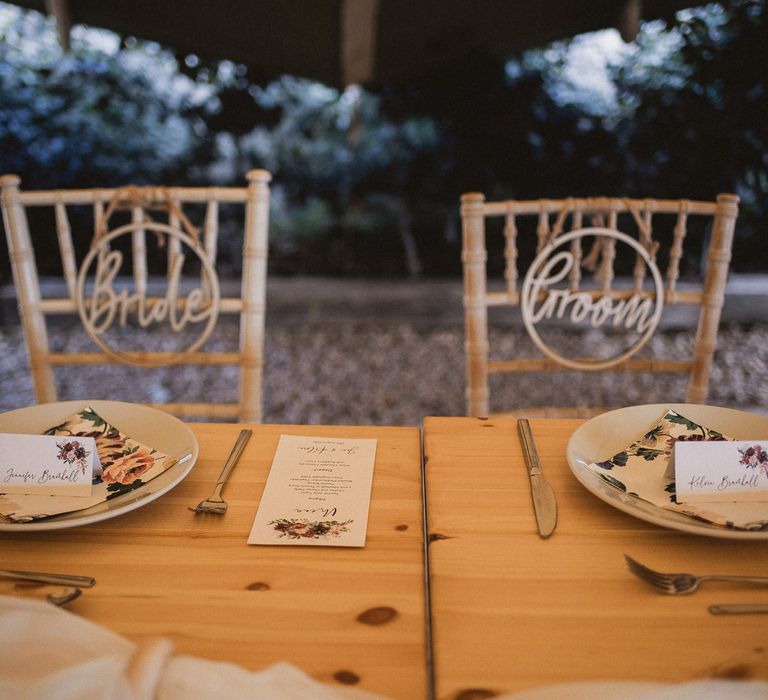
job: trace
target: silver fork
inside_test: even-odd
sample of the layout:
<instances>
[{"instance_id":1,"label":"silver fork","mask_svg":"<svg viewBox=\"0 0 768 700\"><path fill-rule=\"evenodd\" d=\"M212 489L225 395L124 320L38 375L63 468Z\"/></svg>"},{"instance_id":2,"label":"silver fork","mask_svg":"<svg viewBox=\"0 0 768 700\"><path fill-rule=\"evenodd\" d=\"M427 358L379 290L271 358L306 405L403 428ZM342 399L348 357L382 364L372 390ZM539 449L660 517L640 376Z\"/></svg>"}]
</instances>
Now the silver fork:
<instances>
[{"instance_id":1,"label":"silver fork","mask_svg":"<svg viewBox=\"0 0 768 700\"><path fill-rule=\"evenodd\" d=\"M59 607L65 605L79 597L82 592L80 588L72 587L66 587L48 594L46 598L48 601Z\"/></svg>"},{"instance_id":2,"label":"silver fork","mask_svg":"<svg viewBox=\"0 0 768 700\"><path fill-rule=\"evenodd\" d=\"M17 570L0 569L0 579L17 579L23 582L29 582L33 584L59 584L59 586L45 596L48 601L57 606L62 606L78 598L82 593L81 587L93 587L96 582L93 577Z\"/></svg>"},{"instance_id":3,"label":"silver fork","mask_svg":"<svg viewBox=\"0 0 768 700\"><path fill-rule=\"evenodd\" d=\"M75 587L58 587L44 596L46 600L56 606L61 607L78 598L82 593L82 589ZM26 597L34 599L38 597L34 594Z\"/></svg>"},{"instance_id":4,"label":"silver fork","mask_svg":"<svg viewBox=\"0 0 768 700\"><path fill-rule=\"evenodd\" d=\"M636 575L653 586L662 593L673 595L693 593L703 581L716 581L737 582L761 585L768 585L768 576L711 575L697 576L687 573L662 573L649 568L638 562L625 554L624 556L631 571Z\"/></svg>"},{"instance_id":5,"label":"silver fork","mask_svg":"<svg viewBox=\"0 0 768 700\"><path fill-rule=\"evenodd\" d=\"M221 492L228 477L241 455L248 441L252 434L252 430L248 429L243 429L240 433L226 462L223 468L213 493L209 498L203 500L194 508L191 507L188 509L200 513L223 514L227 509L227 503L221 497Z\"/></svg>"}]
</instances>

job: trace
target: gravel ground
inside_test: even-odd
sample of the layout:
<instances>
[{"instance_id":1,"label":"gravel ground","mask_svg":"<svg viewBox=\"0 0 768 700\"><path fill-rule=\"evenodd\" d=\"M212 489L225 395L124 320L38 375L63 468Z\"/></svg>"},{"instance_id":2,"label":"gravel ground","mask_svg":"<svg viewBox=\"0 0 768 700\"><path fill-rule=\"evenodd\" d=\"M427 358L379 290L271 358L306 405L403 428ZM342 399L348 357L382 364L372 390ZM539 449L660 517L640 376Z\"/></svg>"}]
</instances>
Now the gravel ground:
<instances>
[{"instance_id":1,"label":"gravel ground","mask_svg":"<svg viewBox=\"0 0 768 700\"><path fill-rule=\"evenodd\" d=\"M464 411L464 338L461 324L384 321L291 322L280 318L268 324L265 344L264 391L265 423L418 425L425 415L462 415ZM66 368L57 369L60 399L109 398L130 401L164 401L233 400L236 394L237 373L234 368L166 368L148 371L126 366L101 366L88 369ZM495 408L543 405L619 405L684 400L685 379L594 373L587 376L575 374L548 377L518 378L510 375L491 378ZM722 328L711 383L709 403L768 412L768 325L731 325ZM0 411L33 404L33 392L20 326L7 322L0 331ZM533 355L532 347L521 328L509 327L492 334L491 345L498 356ZM650 351L660 357L684 352L691 340L689 331L665 331L656 335ZM60 349L76 349L83 342L63 324L52 336ZM232 347L237 328L230 324L216 341L214 348ZM611 341L596 333L589 341L603 346Z\"/></svg>"}]
</instances>

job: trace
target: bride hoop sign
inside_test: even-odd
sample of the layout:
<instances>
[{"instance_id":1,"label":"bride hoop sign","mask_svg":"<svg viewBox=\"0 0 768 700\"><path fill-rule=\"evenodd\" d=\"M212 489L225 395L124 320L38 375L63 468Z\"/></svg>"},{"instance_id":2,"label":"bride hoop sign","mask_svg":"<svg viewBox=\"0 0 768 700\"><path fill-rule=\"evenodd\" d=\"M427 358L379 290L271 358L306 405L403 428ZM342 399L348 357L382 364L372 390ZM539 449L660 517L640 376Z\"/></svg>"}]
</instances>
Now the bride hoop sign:
<instances>
[{"instance_id":1,"label":"bride hoop sign","mask_svg":"<svg viewBox=\"0 0 768 700\"><path fill-rule=\"evenodd\" d=\"M598 370L610 368L626 360L642 348L654 333L660 319L663 307L664 291L662 278L657 266L646 249L637 240L622 232L613 229L594 227L575 230L560 236L540 251L529 268L523 281L520 306L524 324L532 340L542 352L561 365L578 370ZM654 289L653 293L641 290L630 294L613 291L573 289L568 285L578 263L572 249L562 249L566 244L581 243L588 238L594 238L601 243L611 242L628 246L633 249L649 270ZM554 319L565 320L576 326L598 328L611 326L635 333L638 337L627 349L611 358L603 359L573 359L561 355L544 342L537 328L540 322Z\"/></svg>"},{"instance_id":2,"label":"bride hoop sign","mask_svg":"<svg viewBox=\"0 0 768 700\"><path fill-rule=\"evenodd\" d=\"M220 308L220 293L218 277L208 256L195 239L177 227L155 222L150 220L125 225L96 237L79 270L76 288L76 303L80 317L86 331L102 350L122 362L143 366L155 366L175 363L180 353L194 352L207 340L216 323ZM138 230L154 233L168 248L168 268L165 276L166 288L162 296L149 297L145 284L136 285L131 278L119 277L124 264L124 255L114 244L125 236L129 237L129 246L134 235ZM164 325L177 334L184 333L185 343L190 331L194 338L186 347L176 352L167 353L161 358L143 356L141 351L128 352L117 348L109 338L109 331L116 326L125 327L130 321L142 329ZM200 261L200 285L186 291L182 290L181 273L187 259L187 251Z\"/></svg>"}]
</instances>

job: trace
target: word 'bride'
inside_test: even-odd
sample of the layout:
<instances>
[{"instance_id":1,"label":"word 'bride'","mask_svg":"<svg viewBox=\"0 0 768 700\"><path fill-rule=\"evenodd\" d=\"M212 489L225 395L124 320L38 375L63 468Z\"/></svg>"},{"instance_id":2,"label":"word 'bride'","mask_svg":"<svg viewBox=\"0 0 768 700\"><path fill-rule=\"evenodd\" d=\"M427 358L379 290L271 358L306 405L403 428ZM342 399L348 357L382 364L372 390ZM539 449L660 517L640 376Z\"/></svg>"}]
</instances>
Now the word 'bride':
<instances>
[{"instance_id":1,"label":"word 'bride'","mask_svg":"<svg viewBox=\"0 0 768 700\"><path fill-rule=\"evenodd\" d=\"M185 298L179 296L179 283L185 255L175 255L169 265L168 283L165 296L157 299L149 299L140 291L130 292L125 288L117 292L114 283L123 263L123 255L119 251L111 250L99 260L96 268L90 303L87 310L87 316L94 331L101 334L111 327L117 316L120 325L125 326L132 311L136 314L139 325L144 329L153 323L161 323L167 320L175 332L181 332L188 323L198 323L209 319L217 312L209 295L200 288L193 288Z\"/></svg>"}]
</instances>

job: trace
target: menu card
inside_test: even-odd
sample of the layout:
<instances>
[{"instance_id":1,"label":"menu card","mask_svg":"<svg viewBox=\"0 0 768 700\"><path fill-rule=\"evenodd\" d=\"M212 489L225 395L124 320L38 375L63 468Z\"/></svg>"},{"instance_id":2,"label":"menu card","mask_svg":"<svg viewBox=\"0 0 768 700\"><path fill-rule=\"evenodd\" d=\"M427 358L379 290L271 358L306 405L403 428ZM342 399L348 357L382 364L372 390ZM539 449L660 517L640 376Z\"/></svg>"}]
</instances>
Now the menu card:
<instances>
[{"instance_id":1,"label":"menu card","mask_svg":"<svg viewBox=\"0 0 768 700\"><path fill-rule=\"evenodd\" d=\"M754 441L728 441L724 442L676 442L675 448L676 496L679 503L738 501L745 500L768 501L768 452Z\"/></svg>"},{"instance_id":2,"label":"menu card","mask_svg":"<svg viewBox=\"0 0 768 700\"><path fill-rule=\"evenodd\" d=\"M94 470L101 474L101 467L94 437L41 436L36 435L0 434L0 491L5 493L83 496L90 496Z\"/></svg>"},{"instance_id":3,"label":"menu card","mask_svg":"<svg viewBox=\"0 0 768 700\"><path fill-rule=\"evenodd\" d=\"M363 547L365 543L371 489L377 441L373 439L348 439L281 435L265 488L248 540L248 544L272 544Z\"/></svg>"}]
</instances>

